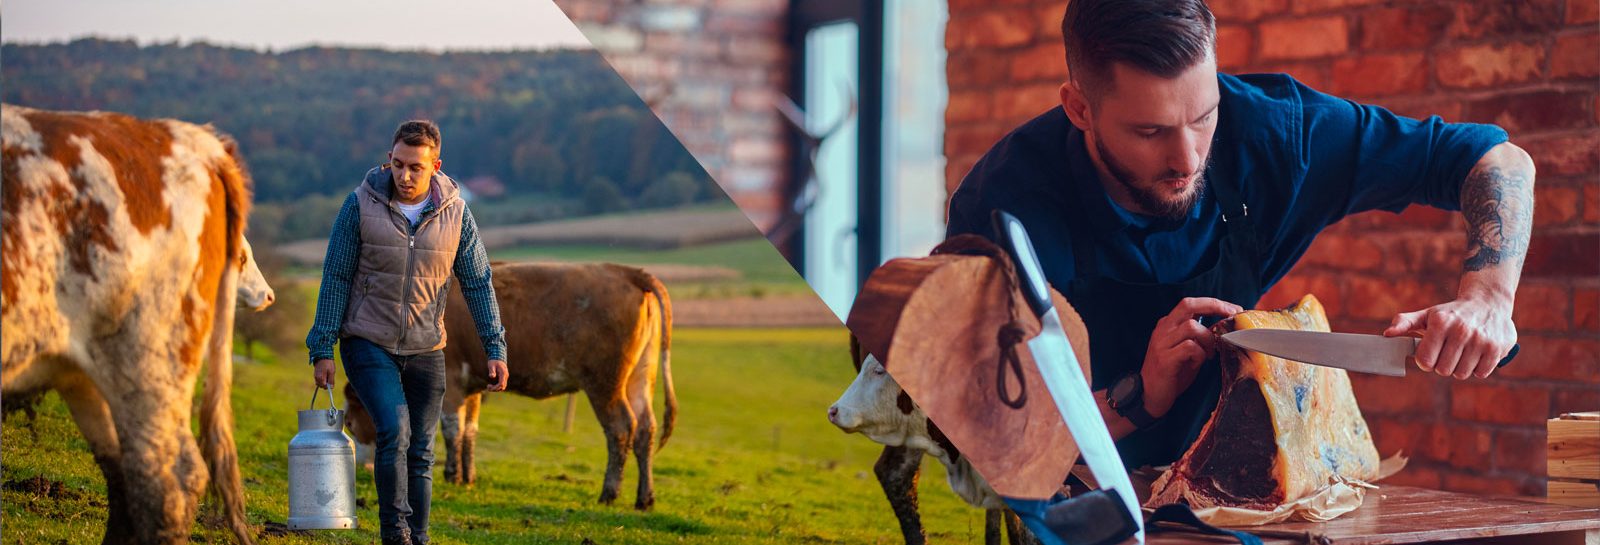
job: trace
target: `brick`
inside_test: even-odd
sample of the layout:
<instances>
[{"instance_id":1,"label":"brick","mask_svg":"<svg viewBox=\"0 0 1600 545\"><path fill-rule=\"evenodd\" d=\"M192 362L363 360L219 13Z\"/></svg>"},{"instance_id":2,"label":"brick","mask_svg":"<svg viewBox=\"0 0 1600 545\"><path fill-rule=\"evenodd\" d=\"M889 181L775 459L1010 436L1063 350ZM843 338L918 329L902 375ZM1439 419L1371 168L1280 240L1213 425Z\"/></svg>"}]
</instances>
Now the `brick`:
<instances>
[{"instance_id":1,"label":"brick","mask_svg":"<svg viewBox=\"0 0 1600 545\"><path fill-rule=\"evenodd\" d=\"M945 135L947 146L960 150L976 150L980 152L988 150L995 143L1009 130L1006 126L992 123L977 125L967 125L956 127L947 127Z\"/></svg>"},{"instance_id":2,"label":"brick","mask_svg":"<svg viewBox=\"0 0 1600 545\"><path fill-rule=\"evenodd\" d=\"M1036 10L1039 24L1036 35L1037 40L1043 42L1047 41L1059 44L1064 43L1061 28L1068 2L1052 2Z\"/></svg>"},{"instance_id":3,"label":"brick","mask_svg":"<svg viewBox=\"0 0 1600 545\"><path fill-rule=\"evenodd\" d=\"M784 157L784 147L782 143L773 139L757 138L739 138L734 140L729 150L728 155L733 162L755 162L778 161Z\"/></svg>"},{"instance_id":4,"label":"brick","mask_svg":"<svg viewBox=\"0 0 1600 545\"><path fill-rule=\"evenodd\" d=\"M1571 388L1564 388L1555 392L1552 401L1552 405L1547 417L1553 418L1566 413L1592 411L1600 409L1600 377L1590 377L1586 384L1581 384Z\"/></svg>"},{"instance_id":5,"label":"brick","mask_svg":"<svg viewBox=\"0 0 1600 545\"><path fill-rule=\"evenodd\" d=\"M994 120L1008 127L1014 127L1049 110L1061 107L1059 91L1060 83L1047 83L1026 85L1011 89L996 97L994 105Z\"/></svg>"},{"instance_id":6,"label":"brick","mask_svg":"<svg viewBox=\"0 0 1600 545\"><path fill-rule=\"evenodd\" d=\"M1348 50L1349 28L1344 17L1327 16L1305 19L1262 22L1259 27L1260 53L1262 59L1302 59L1324 57L1340 54Z\"/></svg>"},{"instance_id":7,"label":"brick","mask_svg":"<svg viewBox=\"0 0 1600 545\"><path fill-rule=\"evenodd\" d=\"M1464 232L1450 231L1442 233L1409 233L1391 236L1375 236L1388 248L1383 265L1383 273L1413 277L1436 277L1454 278L1459 274L1466 255L1466 237Z\"/></svg>"},{"instance_id":8,"label":"brick","mask_svg":"<svg viewBox=\"0 0 1600 545\"><path fill-rule=\"evenodd\" d=\"M1546 448L1541 448L1546 442L1545 429L1541 426L1532 428L1517 428L1494 431L1493 468L1498 471L1513 472L1528 475L1542 475L1547 471Z\"/></svg>"},{"instance_id":9,"label":"brick","mask_svg":"<svg viewBox=\"0 0 1600 545\"><path fill-rule=\"evenodd\" d=\"M1523 495L1543 495L1542 488L1525 476L1504 476L1500 475L1486 476L1487 474L1476 472L1450 472L1443 475L1442 486L1444 490L1463 492L1478 495L1507 497ZM1538 488L1537 493L1533 492L1534 488Z\"/></svg>"},{"instance_id":10,"label":"brick","mask_svg":"<svg viewBox=\"0 0 1600 545\"><path fill-rule=\"evenodd\" d=\"M1574 324L1576 329L1591 332L1600 332L1600 289L1588 288L1576 288L1574 298Z\"/></svg>"},{"instance_id":11,"label":"brick","mask_svg":"<svg viewBox=\"0 0 1600 545\"><path fill-rule=\"evenodd\" d=\"M1251 61L1251 54L1254 43L1253 34L1248 27L1241 25L1219 25L1217 29L1216 46L1217 67L1225 69L1243 67Z\"/></svg>"},{"instance_id":12,"label":"brick","mask_svg":"<svg viewBox=\"0 0 1600 545\"><path fill-rule=\"evenodd\" d=\"M1550 395L1548 389L1530 385L1510 384L1503 381L1486 381L1476 382L1465 380L1443 379L1455 381L1449 388L1451 400L1451 417L1458 420L1530 426L1545 422L1550 404Z\"/></svg>"},{"instance_id":13,"label":"brick","mask_svg":"<svg viewBox=\"0 0 1600 545\"><path fill-rule=\"evenodd\" d=\"M1592 232L1546 233L1535 232L1531 240L1523 272L1524 277L1587 277L1600 276L1600 234Z\"/></svg>"},{"instance_id":14,"label":"brick","mask_svg":"<svg viewBox=\"0 0 1600 545\"><path fill-rule=\"evenodd\" d=\"M1449 445L1449 457L1441 461L1449 463L1454 469L1487 470L1492 466L1494 451L1494 433L1481 426L1448 424L1434 427L1432 436L1436 445L1442 443Z\"/></svg>"},{"instance_id":15,"label":"brick","mask_svg":"<svg viewBox=\"0 0 1600 545\"><path fill-rule=\"evenodd\" d=\"M964 122L988 120L993 114L993 97L991 92L979 90L950 91L946 111L946 124L954 124Z\"/></svg>"},{"instance_id":16,"label":"brick","mask_svg":"<svg viewBox=\"0 0 1600 545\"><path fill-rule=\"evenodd\" d=\"M1540 330L1558 332L1563 332L1569 329L1572 304L1570 287L1564 284L1523 282L1516 292L1513 320L1519 331L1533 331Z\"/></svg>"},{"instance_id":17,"label":"brick","mask_svg":"<svg viewBox=\"0 0 1600 545\"><path fill-rule=\"evenodd\" d=\"M1519 336L1518 341L1522 349L1514 362L1497 371L1490 379L1533 379L1582 383L1595 383L1600 375L1600 342L1592 339L1575 339L1539 333L1527 333Z\"/></svg>"},{"instance_id":18,"label":"brick","mask_svg":"<svg viewBox=\"0 0 1600 545\"><path fill-rule=\"evenodd\" d=\"M951 51L947 59L946 79L950 89L987 88L1007 79L1009 66L1005 63L994 62L993 53L986 51Z\"/></svg>"},{"instance_id":19,"label":"brick","mask_svg":"<svg viewBox=\"0 0 1600 545\"><path fill-rule=\"evenodd\" d=\"M1404 469L1382 482L1382 484L1389 485L1408 486L1431 489L1440 489L1443 481L1443 476L1438 469L1420 464L1408 464ZM1388 454L1380 451L1380 456Z\"/></svg>"},{"instance_id":20,"label":"brick","mask_svg":"<svg viewBox=\"0 0 1600 545\"><path fill-rule=\"evenodd\" d=\"M1316 238L1301 260L1308 265L1335 271L1373 271L1383 264L1384 254L1383 249L1369 238L1360 236L1323 233Z\"/></svg>"},{"instance_id":21,"label":"brick","mask_svg":"<svg viewBox=\"0 0 1600 545\"><path fill-rule=\"evenodd\" d=\"M1588 32L1581 34L1561 36L1557 38L1550 54L1551 76L1555 78L1567 78L1571 77L1586 78L1592 81L1596 76L1600 76L1600 33Z\"/></svg>"},{"instance_id":22,"label":"brick","mask_svg":"<svg viewBox=\"0 0 1600 545\"><path fill-rule=\"evenodd\" d=\"M1349 303L1348 312L1350 316L1388 323L1399 313L1413 311L1444 302L1448 299L1445 287L1437 282L1425 282L1407 278L1380 277L1365 275L1351 275L1346 277L1346 298Z\"/></svg>"},{"instance_id":23,"label":"brick","mask_svg":"<svg viewBox=\"0 0 1600 545\"><path fill-rule=\"evenodd\" d=\"M1309 62L1305 63L1297 63L1275 64L1249 67L1253 70L1257 70L1263 73L1270 73L1279 72L1287 74L1304 84L1314 89L1325 90L1329 88L1329 79L1328 72L1330 63L1322 62Z\"/></svg>"},{"instance_id":24,"label":"brick","mask_svg":"<svg viewBox=\"0 0 1600 545\"><path fill-rule=\"evenodd\" d=\"M1436 43L1454 17L1454 12L1446 5L1429 5L1398 8L1380 8L1363 13L1360 17L1356 28L1357 42L1363 50L1400 49L1423 48Z\"/></svg>"},{"instance_id":25,"label":"brick","mask_svg":"<svg viewBox=\"0 0 1600 545\"><path fill-rule=\"evenodd\" d=\"M728 39L724 54L728 60L735 64L777 65L787 61L789 52L787 46L780 40L769 37L746 37L736 36Z\"/></svg>"},{"instance_id":26,"label":"brick","mask_svg":"<svg viewBox=\"0 0 1600 545\"><path fill-rule=\"evenodd\" d=\"M784 19L775 17L755 16L748 14L737 14L716 12L707 13L707 18L704 24L707 32L714 34L738 34L756 36L781 36L786 30Z\"/></svg>"},{"instance_id":27,"label":"brick","mask_svg":"<svg viewBox=\"0 0 1600 545\"><path fill-rule=\"evenodd\" d=\"M1561 27L1562 0L1516 0L1518 1L1456 2L1457 16L1448 32L1451 37L1469 39L1518 35L1541 35Z\"/></svg>"},{"instance_id":28,"label":"brick","mask_svg":"<svg viewBox=\"0 0 1600 545\"><path fill-rule=\"evenodd\" d=\"M1578 219L1581 196L1581 189L1576 187L1553 185L1541 181L1535 188L1535 202L1534 227L1538 229L1569 224Z\"/></svg>"},{"instance_id":29,"label":"brick","mask_svg":"<svg viewBox=\"0 0 1600 545\"><path fill-rule=\"evenodd\" d=\"M1240 22L1254 21L1265 15L1275 14L1284 12L1287 5L1287 0L1213 0L1207 3L1217 21Z\"/></svg>"},{"instance_id":30,"label":"brick","mask_svg":"<svg viewBox=\"0 0 1600 545\"><path fill-rule=\"evenodd\" d=\"M1592 174L1600 171L1600 132L1586 131L1577 135L1531 139L1517 142L1532 156L1539 177L1582 174ZM1586 211L1585 221L1596 221L1590 213ZM1594 199L1586 197L1586 202L1593 203Z\"/></svg>"},{"instance_id":31,"label":"brick","mask_svg":"<svg viewBox=\"0 0 1600 545\"><path fill-rule=\"evenodd\" d=\"M1279 309L1293 304L1306 294L1314 294L1322 304L1326 315L1331 318L1343 316L1344 309L1343 300L1343 290L1335 273L1314 272L1314 268L1298 266L1282 279L1258 301L1256 309Z\"/></svg>"},{"instance_id":32,"label":"brick","mask_svg":"<svg viewBox=\"0 0 1600 545\"><path fill-rule=\"evenodd\" d=\"M1593 0L1567 0L1566 5L1566 24L1573 25L1592 24L1600 20L1600 3Z\"/></svg>"},{"instance_id":33,"label":"brick","mask_svg":"<svg viewBox=\"0 0 1600 545\"><path fill-rule=\"evenodd\" d=\"M1528 81L1537 78L1544 63L1545 53L1541 46L1535 43L1509 42L1500 44L1473 45L1441 51L1436 54L1436 76L1441 85L1454 88L1477 88L1497 86Z\"/></svg>"},{"instance_id":34,"label":"brick","mask_svg":"<svg viewBox=\"0 0 1600 545\"><path fill-rule=\"evenodd\" d=\"M1467 102L1464 107L1463 116L1469 121L1495 123L1514 135L1529 132L1587 127L1591 125L1591 96L1587 91L1551 91L1498 95L1475 101Z\"/></svg>"},{"instance_id":35,"label":"brick","mask_svg":"<svg viewBox=\"0 0 1600 545\"><path fill-rule=\"evenodd\" d=\"M1293 12L1299 14L1326 11L1334 11L1377 3L1381 0L1297 0L1291 3Z\"/></svg>"},{"instance_id":36,"label":"brick","mask_svg":"<svg viewBox=\"0 0 1600 545\"><path fill-rule=\"evenodd\" d=\"M1024 82L1044 80L1059 83L1067 80L1067 68L1063 46L1058 42L1046 42L1014 54L1010 59L1010 80L1020 82Z\"/></svg>"},{"instance_id":37,"label":"brick","mask_svg":"<svg viewBox=\"0 0 1600 545\"><path fill-rule=\"evenodd\" d=\"M1443 413L1446 407L1445 399L1437 381L1429 381L1426 376L1413 372L1404 379L1357 373L1349 373L1349 377L1362 414L1403 418L1431 418Z\"/></svg>"},{"instance_id":38,"label":"brick","mask_svg":"<svg viewBox=\"0 0 1600 545\"><path fill-rule=\"evenodd\" d=\"M1331 94L1364 97L1399 94L1418 93L1425 91L1428 83L1428 68L1426 60L1422 52L1379 54L1342 58L1334 62L1331 73Z\"/></svg>"},{"instance_id":39,"label":"brick","mask_svg":"<svg viewBox=\"0 0 1600 545\"><path fill-rule=\"evenodd\" d=\"M984 11L967 16L966 21L958 26L953 25L947 33L947 48L952 50L999 47L1013 47L1023 45L1032 41L1037 29L1032 22L1030 13L1026 10L1014 9Z\"/></svg>"}]
</instances>

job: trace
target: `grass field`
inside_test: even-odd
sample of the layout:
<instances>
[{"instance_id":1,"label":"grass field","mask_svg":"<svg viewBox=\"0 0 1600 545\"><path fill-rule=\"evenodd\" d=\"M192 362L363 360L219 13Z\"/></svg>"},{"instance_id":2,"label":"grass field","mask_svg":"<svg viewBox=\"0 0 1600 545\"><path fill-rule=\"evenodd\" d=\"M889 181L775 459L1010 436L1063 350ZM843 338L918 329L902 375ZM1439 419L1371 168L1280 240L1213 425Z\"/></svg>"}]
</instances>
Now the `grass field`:
<instances>
[{"instance_id":1,"label":"grass field","mask_svg":"<svg viewBox=\"0 0 1600 545\"><path fill-rule=\"evenodd\" d=\"M844 435L825 421L825 409L852 379L843 329L679 329L674 338L673 367L681 408L676 434L656 458L657 507L647 514L631 510L636 474L630 461L618 503L610 507L596 504L605 458L601 432L583 402L572 434L561 433L564 399L537 401L504 393L491 396L483 409L478 484L470 489L448 484L436 467L432 535L437 543L729 543L899 543L898 527L870 469L880 449L863 437ZM63 404L51 393L40 406L32 431L17 414L2 429L0 453L4 460L3 537L5 543L98 543L105 515L103 481ZM235 405L239 446L251 521L258 526L287 520L286 445L295 431L295 411L304 408L310 394L309 368L294 354L275 364L269 354L261 363L237 365ZM976 543L982 540L983 513L960 502L949 490L938 462L929 459L921 482L923 518L932 538L942 543ZM367 501L357 531L267 535L262 543L376 543L376 508L370 473L358 473L358 494ZM197 525L195 542L229 542L225 532Z\"/></svg>"},{"instance_id":2,"label":"grass field","mask_svg":"<svg viewBox=\"0 0 1600 545\"><path fill-rule=\"evenodd\" d=\"M765 238L758 238L664 250L650 250L592 245L552 246L510 248L491 252L492 259L519 260L600 261L640 266L656 264L694 265L711 265L738 270L741 276L738 280L674 283L670 287L673 298L712 298L753 295L760 296L815 296L809 287Z\"/></svg>"}]
</instances>

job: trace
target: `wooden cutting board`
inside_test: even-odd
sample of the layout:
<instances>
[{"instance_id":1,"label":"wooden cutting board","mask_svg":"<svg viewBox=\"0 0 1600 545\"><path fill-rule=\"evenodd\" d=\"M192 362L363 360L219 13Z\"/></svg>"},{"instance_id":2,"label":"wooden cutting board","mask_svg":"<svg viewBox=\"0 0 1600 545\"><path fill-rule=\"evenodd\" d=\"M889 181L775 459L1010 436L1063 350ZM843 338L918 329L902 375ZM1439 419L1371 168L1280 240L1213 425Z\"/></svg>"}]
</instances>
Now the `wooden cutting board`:
<instances>
[{"instance_id":1,"label":"wooden cutting board","mask_svg":"<svg viewBox=\"0 0 1600 545\"><path fill-rule=\"evenodd\" d=\"M1039 332L1039 323L1011 284L1000 258L949 254L915 259L895 259L876 269L859 294L846 323L865 349L885 362L886 369L999 494L1015 498L1045 499L1058 492L1079 453L1024 343ZM999 330L1018 316L1024 342L1015 345L1022 379L1019 386L1014 370L1005 374L1011 399L1024 392L1026 399L1019 409L1003 403L996 382L1001 379ZM1082 320L1058 292L1051 293L1085 377L1089 374L1088 337Z\"/></svg>"}]
</instances>

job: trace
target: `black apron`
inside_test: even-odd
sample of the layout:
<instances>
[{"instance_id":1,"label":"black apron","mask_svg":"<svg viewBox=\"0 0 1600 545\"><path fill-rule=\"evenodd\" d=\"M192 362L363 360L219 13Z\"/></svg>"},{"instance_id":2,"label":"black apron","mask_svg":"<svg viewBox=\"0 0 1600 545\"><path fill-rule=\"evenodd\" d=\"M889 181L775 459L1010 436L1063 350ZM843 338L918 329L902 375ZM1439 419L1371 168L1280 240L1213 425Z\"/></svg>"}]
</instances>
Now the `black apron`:
<instances>
[{"instance_id":1,"label":"black apron","mask_svg":"<svg viewBox=\"0 0 1600 545\"><path fill-rule=\"evenodd\" d=\"M1140 372L1156 320L1168 314L1184 297L1212 297L1253 309L1262 293L1259 277L1262 255L1248 212L1233 178L1223 177L1223 183L1208 183L1222 211L1225 229L1215 265L1185 281L1176 283L1133 283L1102 276L1084 276L1097 269L1089 229L1071 229L1077 277L1071 280L1064 295L1084 320L1091 341L1092 389L1103 390L1128 373ZM1134 431L1117 442L1119 452L1129 470L1142 466L1172 464L1199 435L1217 404L1221 389L1219 362L1213 357L1203 364L1189 388L1176 399L1171 409L1151 426Z\"/></svg>"}]
</instances>

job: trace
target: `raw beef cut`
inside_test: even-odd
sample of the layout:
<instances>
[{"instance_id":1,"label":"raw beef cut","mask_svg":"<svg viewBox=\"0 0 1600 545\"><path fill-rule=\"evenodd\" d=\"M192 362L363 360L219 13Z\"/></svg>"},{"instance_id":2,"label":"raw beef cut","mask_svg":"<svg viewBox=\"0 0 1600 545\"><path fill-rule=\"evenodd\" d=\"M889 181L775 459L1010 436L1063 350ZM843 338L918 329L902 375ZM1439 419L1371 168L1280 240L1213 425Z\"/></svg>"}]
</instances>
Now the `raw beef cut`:
<instances>
[{"instance_id":1,"label":"raw beef cut","mask_svg":"<svg viewBox=\"0 0 1600 545\"><path fill-rule=\"evenodd\" d=\"M1371 482L1379 476L1379 457L1344 370L1299 363L1244 350L1220 341L1217 345L1222 367L1223 387L1217 408L1190 449L1153 484L1150 506L1182 501L1197 509L1216 506L1270 510L1316 492L1337 477ZM1262 328L1329 331L1321 303L1308 294L1294 306L1278 311L1248 311L1218 323L1212 330L1219 334L1239 329Z\"/></svg>"}]
</instances>

